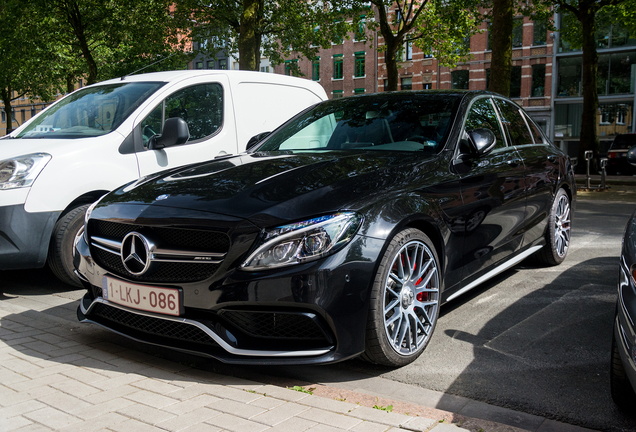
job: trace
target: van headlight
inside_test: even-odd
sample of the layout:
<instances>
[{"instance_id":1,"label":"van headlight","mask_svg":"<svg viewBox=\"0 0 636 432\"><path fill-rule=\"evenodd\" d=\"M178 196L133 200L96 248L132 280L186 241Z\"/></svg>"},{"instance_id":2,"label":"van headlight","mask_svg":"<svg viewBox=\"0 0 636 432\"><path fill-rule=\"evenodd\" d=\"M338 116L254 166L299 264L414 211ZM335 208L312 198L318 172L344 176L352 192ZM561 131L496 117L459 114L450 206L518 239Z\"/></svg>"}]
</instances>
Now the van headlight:
<instances>
[{"instance_id":1,"label":"van headlight","mask_svg":"<svg viewBox=\"0 0 636 432\"><path fill-rule=\"evenodd\" d=\"M28 187L33 183L42 170L51 159L51 155L44 153L34 153L0 161L0 190Z\"/></svg>"},{"instance_id":2,"label":"van headlight","mask_svg":"<svg viewBox=\"0 0 636 432\"><path fill-rule=\"evenodd\" d=\"M353 212L343 212L335 214L316 218L305 221L287 225L264 231L261 237L260 244L256 249L244 262L240 267L247 271L263 270L292 265L314 260L321 258L340 249L350 242L361 225L363 220L361 216Z\"/></svg>"}]
</instances>

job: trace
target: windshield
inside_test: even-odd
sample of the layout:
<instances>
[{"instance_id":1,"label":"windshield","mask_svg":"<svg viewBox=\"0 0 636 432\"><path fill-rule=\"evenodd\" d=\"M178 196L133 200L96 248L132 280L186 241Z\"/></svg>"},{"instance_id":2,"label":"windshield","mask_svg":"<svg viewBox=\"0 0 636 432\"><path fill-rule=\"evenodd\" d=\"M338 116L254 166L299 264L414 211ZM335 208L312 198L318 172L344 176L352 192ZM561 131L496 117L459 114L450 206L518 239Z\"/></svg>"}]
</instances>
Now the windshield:
<instances>
[{"instance_id":1,"label":"windshield","mask_svg":"<svg viewBox=\"0 0 636 432\"><path fill-rule=\"evenodd\" d=\"M135 82L97 86L82 89L66 97L49 109L44 112L15 137L17 138L80 138L101 136L114 130L144 101L166 83L156 82Z\"/></svg>"},{"instance_id":2,"label":"windshield","mask_svg":"<svg viewBox=\"0 0 636 432\"><path fill-rule=\"evenodd\" d=\"M442 149L448 133L450 124L462 95L413 93L407 95L396 93L383 95L374 95L342 99L323 103L292 120L264 142L256 151L282 151L299 152L329 150L412 151L436 152Z\"/></svg>"},{"instance_id":3,"label":"windshield","mask_svg":"<svg viewBox=\"0 0 636 432\"><path fill-rule=\"evenodd\" d=\"M629 149L636 145L636 134L625 134L621 135L617 135L615 139L611 146L611 149Z\"/></svg>"}]
</instances>

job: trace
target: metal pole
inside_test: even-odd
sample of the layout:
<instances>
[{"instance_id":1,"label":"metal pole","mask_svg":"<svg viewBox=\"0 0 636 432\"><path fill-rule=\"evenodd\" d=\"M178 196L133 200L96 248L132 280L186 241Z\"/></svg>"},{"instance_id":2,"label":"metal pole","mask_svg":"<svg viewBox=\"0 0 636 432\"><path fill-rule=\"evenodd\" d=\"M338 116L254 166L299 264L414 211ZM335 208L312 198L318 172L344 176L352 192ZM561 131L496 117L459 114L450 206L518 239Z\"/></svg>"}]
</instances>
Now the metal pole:
<instances>
[{"instance_id":1,"label":"metal pole","mask_svg":"<svg viewBox=\"0 0 636 432\"><path fill-rule=\"evenodd\" d=\"M585 151L584 155L586 160L587 165L586 182L586 188L589 189L591 188L590 167L590 162L593 156L593 151L589 150Z\"/></svg>"}]
</instances>

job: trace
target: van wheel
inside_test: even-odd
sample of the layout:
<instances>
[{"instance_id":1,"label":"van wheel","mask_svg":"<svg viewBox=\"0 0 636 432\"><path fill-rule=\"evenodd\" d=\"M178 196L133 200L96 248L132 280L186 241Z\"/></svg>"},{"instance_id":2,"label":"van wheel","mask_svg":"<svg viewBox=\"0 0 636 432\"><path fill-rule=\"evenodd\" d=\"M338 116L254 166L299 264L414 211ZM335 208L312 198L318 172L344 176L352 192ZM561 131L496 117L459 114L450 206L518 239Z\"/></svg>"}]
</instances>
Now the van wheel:
<instances>
[{"instance_id":1,"label":"van wheel","mask_svg":"<svg viewBox=\"0 0 636 432\"><path fill-rule=\"evenodd\" d=\"M79 279L74 275L73 256L74 241L77 234L83 229L84 223L84 216L89 205L85 204L74 208L62 216L55 224L49 248L49 252L47 262L49 267L58 279L67 284L78 287L82 286Z\"/></svg>"}]
</instances>

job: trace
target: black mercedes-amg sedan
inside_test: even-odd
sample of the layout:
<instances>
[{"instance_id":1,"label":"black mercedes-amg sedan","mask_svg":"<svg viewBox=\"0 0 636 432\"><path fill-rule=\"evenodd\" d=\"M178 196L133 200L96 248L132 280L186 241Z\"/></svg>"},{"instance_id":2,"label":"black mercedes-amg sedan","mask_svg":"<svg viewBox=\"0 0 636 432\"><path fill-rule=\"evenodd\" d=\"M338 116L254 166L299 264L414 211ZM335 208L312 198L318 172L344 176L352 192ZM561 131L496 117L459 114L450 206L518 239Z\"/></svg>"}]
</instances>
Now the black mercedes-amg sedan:
<instances>
[{"instance_id":1,"label":"black mercedes-amg sedan","mask_svg":"<svg viewBox=\"0 0 636 432\"><path fill-rule=\"evenodd\" d=\"M553 146L529 116L512 101L488 92L422 91L365 95L323 102L300 113L272 133L259 135L244 153L187 166L144 177L104 196L87 211L84 233L76 239L75 265L87 291L78 308L79 321L95 323L133 339L236 363L287 364L336 362L359 355L371 362L393 366L407 365L420 355L432 337L441 305L531 256L548 266L563 262L570 243L570 222L576 191L572 167L566 155ZM186 123L174 118L155 139L163 145L190 145Z\"/></svg>"}]
</instances>

